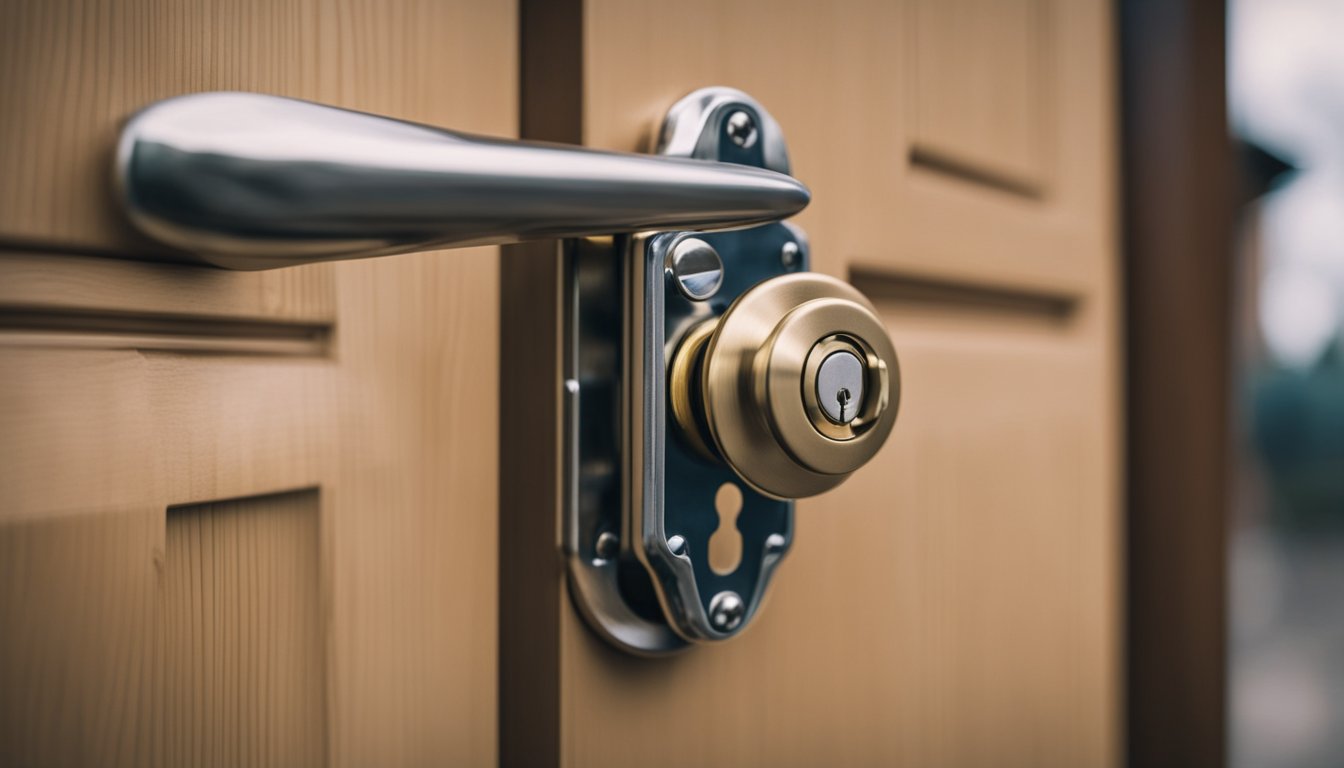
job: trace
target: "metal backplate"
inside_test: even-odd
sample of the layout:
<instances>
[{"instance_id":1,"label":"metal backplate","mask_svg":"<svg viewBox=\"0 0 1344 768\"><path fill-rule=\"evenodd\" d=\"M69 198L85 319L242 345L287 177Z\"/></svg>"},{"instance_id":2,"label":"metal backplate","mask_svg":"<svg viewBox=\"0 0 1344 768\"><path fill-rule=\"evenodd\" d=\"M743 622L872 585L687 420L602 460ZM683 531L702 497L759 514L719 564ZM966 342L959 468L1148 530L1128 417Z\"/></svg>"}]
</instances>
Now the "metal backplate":
<instances>
[{"instance_id":1,"label":"metal backplate","mask_svg":"<svg viewBox=\"0 0 1344 768\"><path fill-rule=\"evenodd\" d=\"M694 642L722 640L741 632L759 609L774 568L791 547L794 503L766 497L742 482L726 464L706 458L673 430L667 391L668 367L678 344L690 329L723 313L738 296L764 280L808 268L808 245L801 231L789 223L779 223L719 233L676 232L567 241L564 247L565 322L564 389L566 483L563 539L573 596L591 625L610 642L634 653L656 655L679 650ZM711 88L694 93L670 109L659 144L659 153L739 163L788 173L788 160L779 126L753 99L733 89ZM710 298L691 298L673 272L671 255L680 241L693 237L708 243L722 259L722 283ZM710 541L721 523L714 499L725 484L735 485L743 501L735 523L741 539L741 557L733 571L722 574L710 566Z\"/></svg>"}]
</instances>

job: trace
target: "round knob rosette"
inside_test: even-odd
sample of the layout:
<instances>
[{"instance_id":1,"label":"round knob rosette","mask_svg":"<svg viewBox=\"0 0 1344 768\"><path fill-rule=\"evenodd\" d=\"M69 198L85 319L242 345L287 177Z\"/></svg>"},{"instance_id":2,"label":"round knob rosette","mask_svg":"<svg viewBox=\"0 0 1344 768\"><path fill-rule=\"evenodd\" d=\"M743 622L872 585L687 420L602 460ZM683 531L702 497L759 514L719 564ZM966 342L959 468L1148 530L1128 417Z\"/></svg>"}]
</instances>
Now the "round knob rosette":
<instances>
[{"instance_id":1,"label":"round knob rosette","mask_svg":"<svg viewBox=\"0 0 1344 768\"><path fill-rule=\"evenodd\" d=\"M722 316L693 327L679 343L670 368L669 392L674 420L689 444L706 459L724 461L747 485L768 496L787 500L815 495L835 487L874 456L889 435L896 419L901 388L896 353L872 304L852 286L823 274L799 273L766 280L741 295Z\"/></svg>"}]
</instances>

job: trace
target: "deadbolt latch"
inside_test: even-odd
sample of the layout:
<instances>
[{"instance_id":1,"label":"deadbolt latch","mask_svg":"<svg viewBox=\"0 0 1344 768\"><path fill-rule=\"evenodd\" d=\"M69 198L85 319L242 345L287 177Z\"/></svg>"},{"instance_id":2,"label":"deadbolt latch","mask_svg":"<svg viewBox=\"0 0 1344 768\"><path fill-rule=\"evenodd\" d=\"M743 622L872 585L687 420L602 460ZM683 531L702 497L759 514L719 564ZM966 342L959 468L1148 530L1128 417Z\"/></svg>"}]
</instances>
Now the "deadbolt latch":
<instances>
[{"instance_id":1,"label":"deadbolt latch","mask_svg":"<svg viewBox=\"0 0 1344 768\"><path fill-rule=\"evenodd\" d=\"M794 500L833 489L875 455L894 426L901 384L895 351L871 303L847 283L808 271L809 247L803 231L788 222L723 232L663 232L565 241L565 545L573 596L592 626L614 645L650 656L737 635L758 611L772 574L793 543ZM758 102L738 90L707 87L674 104L663 125L657 154L754 166L787 175L790 166L780 127Z\"/></svg>"}]
</instances>

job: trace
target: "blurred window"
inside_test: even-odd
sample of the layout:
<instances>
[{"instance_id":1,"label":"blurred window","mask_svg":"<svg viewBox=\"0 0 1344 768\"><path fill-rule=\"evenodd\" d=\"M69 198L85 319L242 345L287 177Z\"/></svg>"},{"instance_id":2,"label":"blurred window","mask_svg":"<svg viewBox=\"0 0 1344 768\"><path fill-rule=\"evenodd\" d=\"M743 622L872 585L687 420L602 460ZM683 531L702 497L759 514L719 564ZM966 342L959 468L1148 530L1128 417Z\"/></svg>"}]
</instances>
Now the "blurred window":
<instances>
[{"instance_id":1,"label":"blurred window","mask_svg":"<svg viewBox=\"0 0 1344 768\"><path fill-rule=\"evenodd\" d=\"M1232 130L1239 144L1254 198L1241 210L1237 249L1236 447L1230 551L1230 763L1233 768L1308 768L1344 765L1344 206L1344 0L1231 0L1229 7L1228 83Z\"/></svg>"}]
</instances>

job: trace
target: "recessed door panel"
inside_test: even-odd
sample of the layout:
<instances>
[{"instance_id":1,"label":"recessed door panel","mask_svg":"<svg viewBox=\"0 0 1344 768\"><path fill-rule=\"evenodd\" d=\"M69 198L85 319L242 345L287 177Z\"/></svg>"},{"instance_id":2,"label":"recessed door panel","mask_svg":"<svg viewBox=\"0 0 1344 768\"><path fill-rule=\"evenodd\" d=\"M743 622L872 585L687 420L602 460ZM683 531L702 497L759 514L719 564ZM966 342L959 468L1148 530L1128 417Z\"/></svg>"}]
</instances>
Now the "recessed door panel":
<instances>
[{"instance_id":1,"label":"recessed door panel","mask_svg":"<svg viewBox=\"0 0 1344 768\"><path fill-rule=\"evenodd\" d=\"M496 761L498 269L494 247L382 260L243 273L173 262L125 223L111 188L111 150L127 117L156 99L200 90L231 89L290 95L503 136L516 132L517 10L508 2L177 2L0 2L0 296L0 708L0 760L22 764L488 765Z\"/></svg>"}]
</instances>

